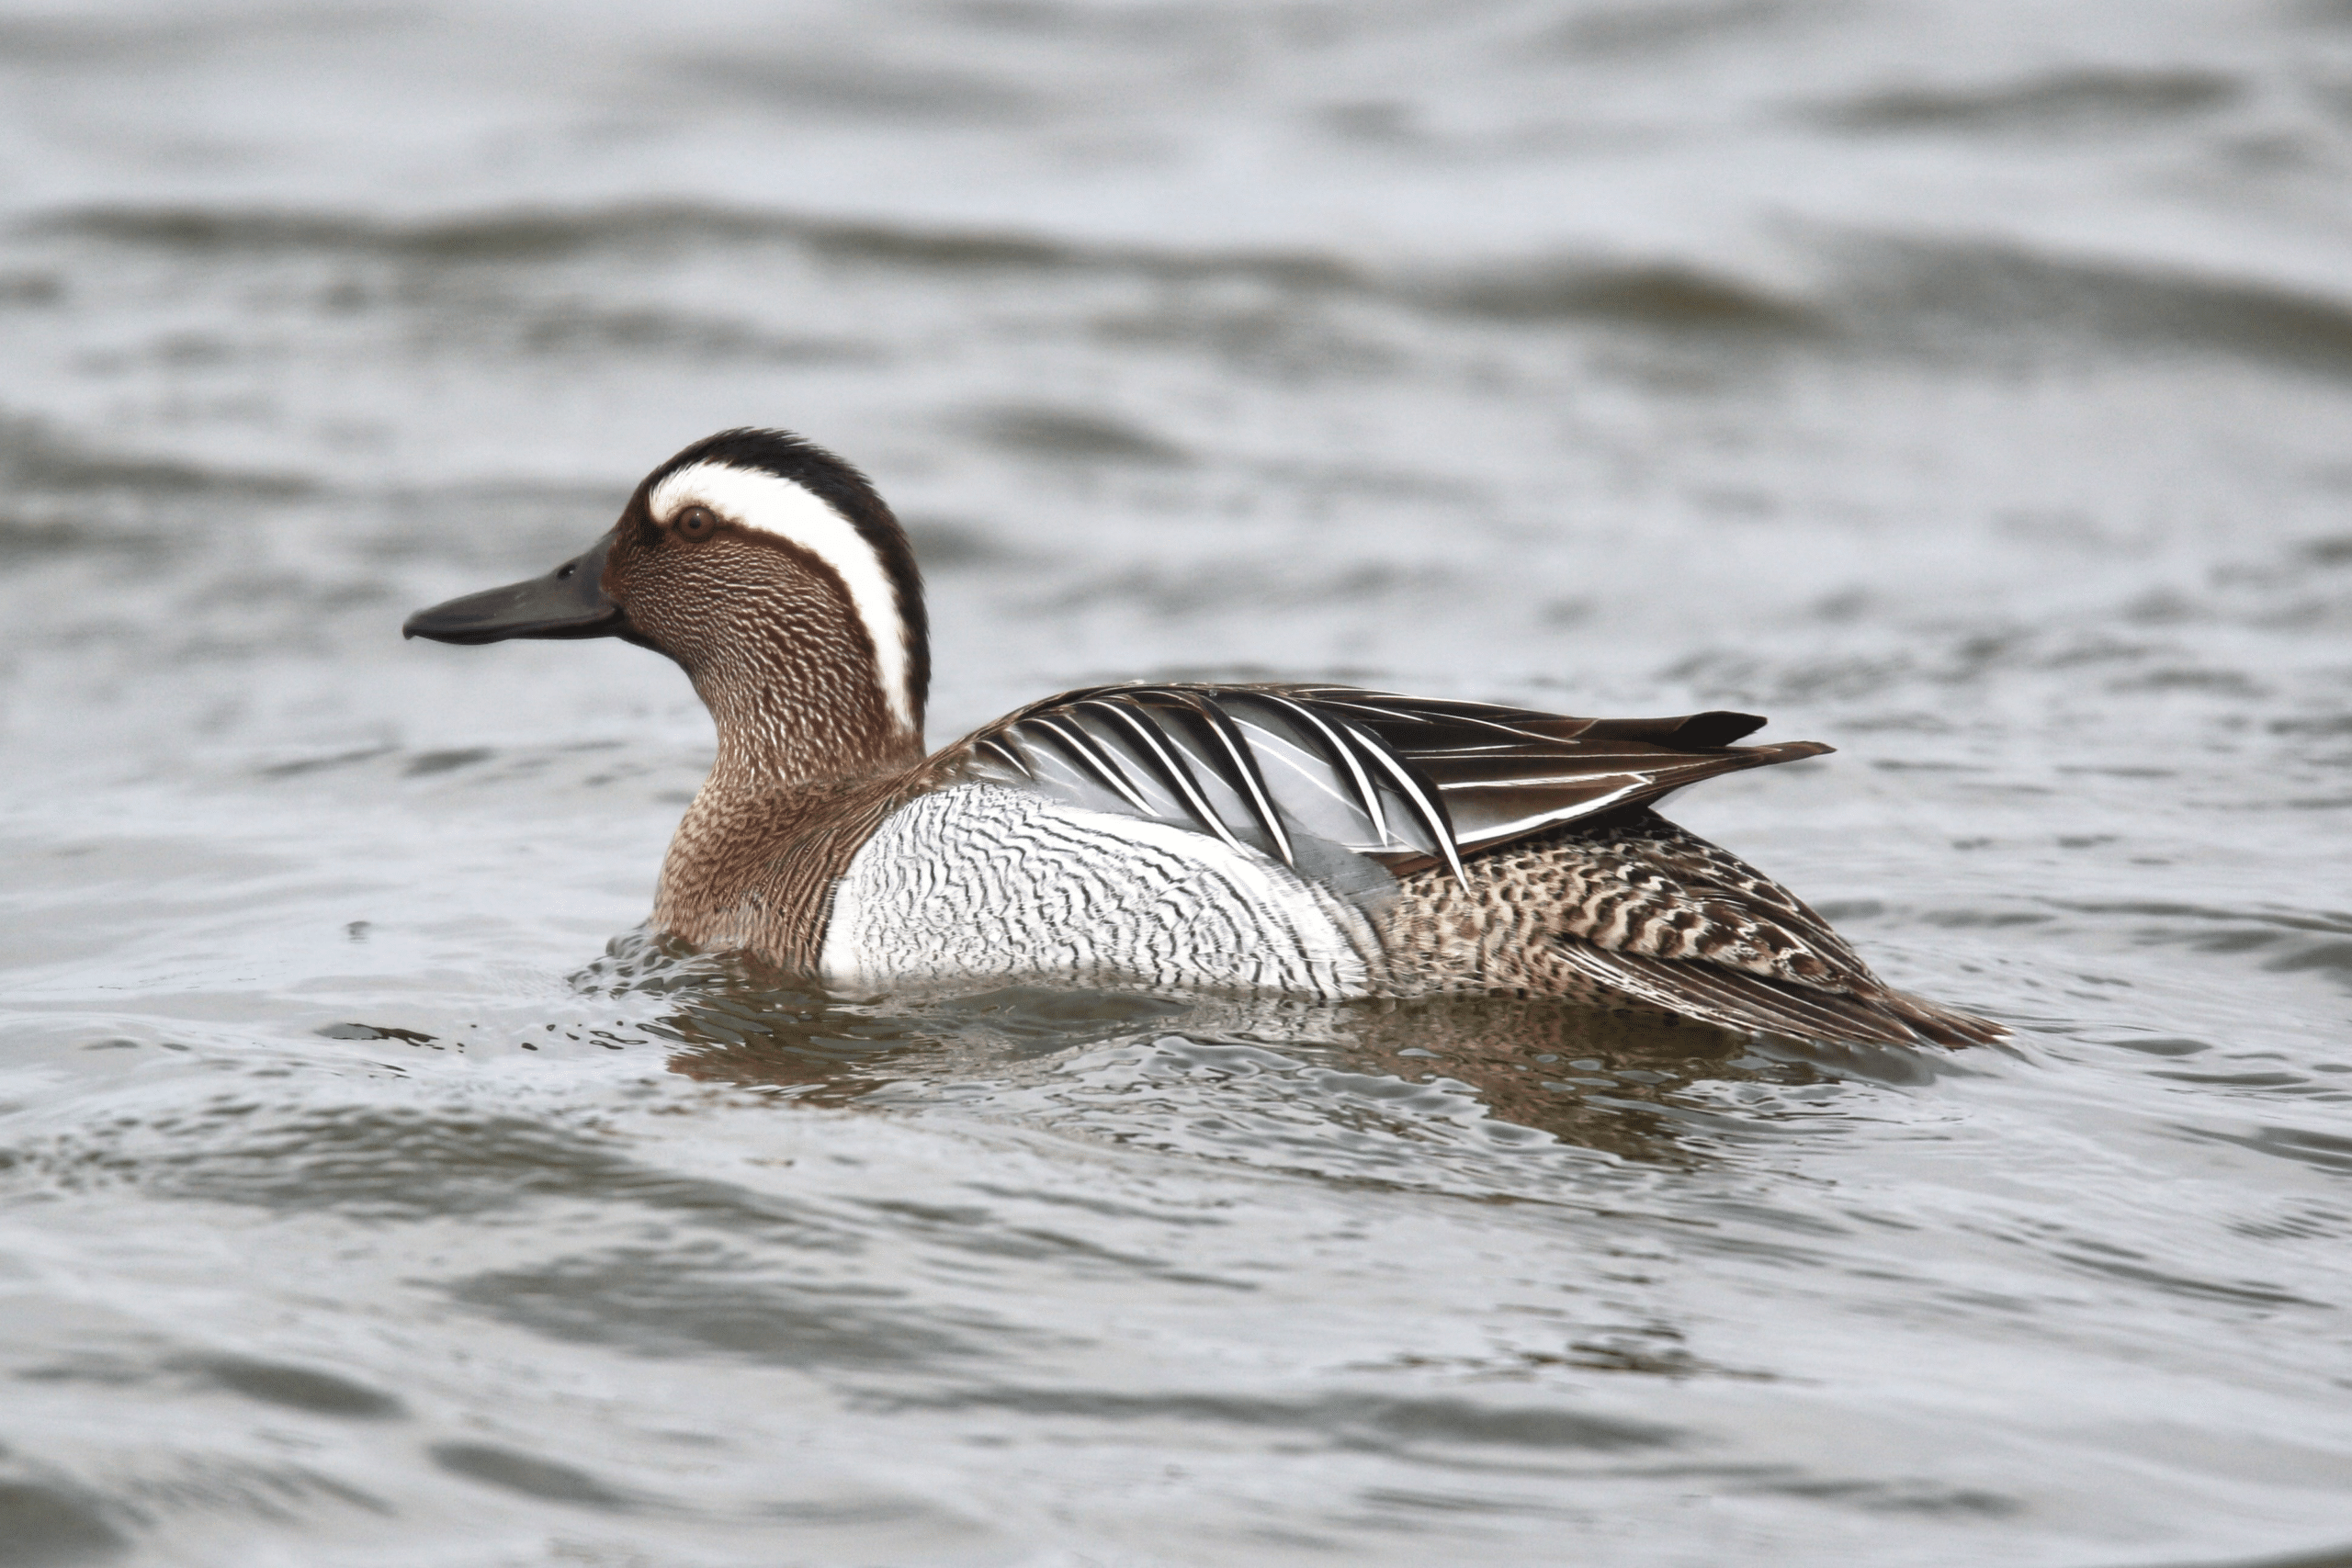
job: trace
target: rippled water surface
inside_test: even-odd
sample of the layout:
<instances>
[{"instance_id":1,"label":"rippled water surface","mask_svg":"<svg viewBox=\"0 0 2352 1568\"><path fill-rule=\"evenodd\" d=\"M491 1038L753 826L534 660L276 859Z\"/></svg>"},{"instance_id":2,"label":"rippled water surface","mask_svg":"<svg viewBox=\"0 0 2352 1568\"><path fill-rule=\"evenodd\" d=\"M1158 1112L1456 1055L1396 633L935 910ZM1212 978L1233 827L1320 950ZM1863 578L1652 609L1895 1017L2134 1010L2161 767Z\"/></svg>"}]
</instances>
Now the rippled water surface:
<instances>
[{"instance_id":1,"label":"rippled water surface","mask_svg":"<svg viewBox=\"0 0 2352 1568\"><path fill-rule=\"evenodd\" d=\"M913 0L786 7L38 6L0 19L0 1562L389 1564L2340 1564L2352 1561L2352 7L2313 1L1671 0L1447 6ZM1801 1046L1508 999L1311 1009L1046 991L831 1001L639 933L663 842L709 755L709 727L674 668L626 645L402 646L407 610L574 554L650 465L710 429L748 421L797 427L865 464L912 525L933 589L938 739L1047 691L1123 675L1309 676L1611 715L1747 707L1839 754L1705 786L1672 809L1813 898L1893 981L2010 1021L2016 1048L1938 1056Z\"/></svg>"}]
</instances>

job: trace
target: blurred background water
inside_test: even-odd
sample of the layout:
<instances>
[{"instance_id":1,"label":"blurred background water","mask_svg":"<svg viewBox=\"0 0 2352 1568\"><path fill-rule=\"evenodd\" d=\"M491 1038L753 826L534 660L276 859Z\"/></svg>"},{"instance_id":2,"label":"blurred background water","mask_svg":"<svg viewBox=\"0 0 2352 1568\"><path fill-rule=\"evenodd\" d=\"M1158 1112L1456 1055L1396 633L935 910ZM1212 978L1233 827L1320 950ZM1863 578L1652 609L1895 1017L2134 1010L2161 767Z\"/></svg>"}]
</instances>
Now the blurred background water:
<instances>
[{"instance_id":1,"label":"blurred background water","mask_svg":"<svg viewBox=\"0 0 2352 1568\"><path fill-rule=\"evenodd\" d=\"M2352 1563L2352 6L2323 0L894 1L783 6L10 5L0 25L0 1562L334 1564ZM934 595L937 740L1050 690L1120 676L1318 677L1608 715L1748 707L1840 754L1708 786L1672 809L1813 898L1893 981L2013 1022L2018 1049L1931 1058L1753 1043L1525 1002L1248 1009L1031 990L849 1006L633 935L711 737L676 670L626 645L402 646L406 611L574 554L652 464L716 427L797 428L866 465L913 527Z\"/></svg>"}]
</instances>

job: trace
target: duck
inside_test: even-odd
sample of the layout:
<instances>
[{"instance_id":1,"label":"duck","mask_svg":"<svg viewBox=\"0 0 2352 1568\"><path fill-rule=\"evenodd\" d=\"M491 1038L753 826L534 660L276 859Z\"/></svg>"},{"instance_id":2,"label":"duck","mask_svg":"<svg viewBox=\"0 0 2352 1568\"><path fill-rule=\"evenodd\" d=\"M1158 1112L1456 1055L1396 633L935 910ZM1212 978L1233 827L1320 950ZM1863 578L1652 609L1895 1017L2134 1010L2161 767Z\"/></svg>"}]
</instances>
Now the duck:
<instances>
[{"instance_id":1,"label":"duck","mask_svg":"<svg viewBox=\"0 0 2352 1568\"><path fill-rule=\"evenodd\" d=\"M616 637L664 654L681 667L715 721L717 755L669 843L656 888L650 928L699 948L740 950L838 996L1014 983L1342 1001L1486 992L1664 1014L1739 1032L1860 1045L1959 1047L2000 1040L2002 1025L1890 987L1815 911L1762 873L1657 813L1665 797L1708 778L1827 753L1818 741L1737 745L1767 720L1734 711L1616 720L1321 683L1140 681L1069 690L1023 706L934 751L923 741L931 654L922 576L908 536L866 475L797 434L746 426L693 443L644 477L606 534L546 576L449 600L408 617L402 635L467 647L509 640Z\"/></svg>"}]
</instances>

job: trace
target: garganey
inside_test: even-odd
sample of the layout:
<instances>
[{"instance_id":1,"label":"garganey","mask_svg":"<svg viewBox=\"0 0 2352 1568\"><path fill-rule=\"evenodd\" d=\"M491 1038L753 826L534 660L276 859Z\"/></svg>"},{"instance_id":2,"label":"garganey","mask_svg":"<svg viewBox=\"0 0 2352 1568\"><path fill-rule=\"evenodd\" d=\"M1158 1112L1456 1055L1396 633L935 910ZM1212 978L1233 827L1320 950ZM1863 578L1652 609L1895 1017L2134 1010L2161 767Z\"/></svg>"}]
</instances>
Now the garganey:
<instances>
[{"instance_id":1,"label":"garganey","mask_svg":"<svg viewBox=\"0 0 2352 1568\"><path fill-rule=\"evenodd\" d=\"M1704 778L1826 752L1815 741L1734 746L1765 721L1741 713L1600 720L1325 684L1145 682L1083 688L1035 703L928 755L922 738L930 656L921 580L907 536L863 473L825 450L784 432L739 428L694 444L645 478L607 535L547 577L454 600L410 617L403 634L458 644L615 636L665 653L684 669L717 722L717 759L668 848L652 913L655 926L698 946L742 948L839 993L1012 980L1340 998L1486 991L1663 1010L1733 1030L1851 1043L1961 1045L2000 1038L2001 1026L1892 990L1820 917L1767 876L1655 813L1662 797Z\"/></svg>"}]
</instances>

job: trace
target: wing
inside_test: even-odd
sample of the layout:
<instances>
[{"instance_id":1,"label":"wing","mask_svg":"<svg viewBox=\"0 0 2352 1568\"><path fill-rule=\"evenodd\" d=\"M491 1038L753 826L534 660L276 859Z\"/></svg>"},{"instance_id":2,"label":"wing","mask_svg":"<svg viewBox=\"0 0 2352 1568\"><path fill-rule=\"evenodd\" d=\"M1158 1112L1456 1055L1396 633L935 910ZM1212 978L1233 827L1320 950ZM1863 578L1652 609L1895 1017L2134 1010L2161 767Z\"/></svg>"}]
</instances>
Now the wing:
<instances>
[{"instance_id":1,"label":"wing","mask_svg":"<svg viewBox=\"0 0 2352 1568\"><path fill-rule=\"evenodd\" d=\"M1591 979L1647 1007L1702 1020L1738 1032L1760 1031L1796 1038L1865 1044L1964 1046L1996 1043L2009 1034L2003 1025L1876 984L1839 990L1808 987L1700 963L1663 960L1568 941L1562 942L1562 957Z\"/></svg>"},{"instance_id":2,"label":"wing","mask_svg":"<svg viewBox=\"0 0 2352 1568\"><path fill-rule=\"evenodd\" d=\"M1645 811L1600 831L1555 838L1534 861L1560 927L1552 953L1585 976L1644 1003L1736 1029L1861 1043L1965 1045L1991 1043L2007 1033L1999 1024L1894 990L1875 976L1845 941L1794 895L1735 855L1668 821Z\"/></svg>"},{"instance_id":3,"label":"wing","mask_svg":"<svg viewBox=\"0 0 2352 1568\"><path fill-rule=\"evenodd\" d=\"M1766 722L1753 716L1719 712L1664 719L1594 720L1501 705L1412 697L1328 685L1134 684L1082 689L1019 710L965 740L967 774L1036 790L1079 805L1175 823L1261 851L1313 875L1330 844L1379 862L1398 876L1442 864L1461 880L1464 855L1608 813L1647 805L1705 777L1828 752L1815 741L1739 748L1729 744Z\"/></svg>"},{"instance_id":4,"label":"wing","mask_svg":"<svg viewBox=\"0 0 2352 1568\"><path fill-rule=\"evenodd\" d=\"M1645 808L1514 843L1476 861L1466 884L1434 867L1403 878L1381 921L1391 980L1408 994L1467 990L1633 1002L1731 1029L1868 1044L1979 1044L2003 1036L2000 1025L1894 991L1872 974L1855 951L1794 895L1742 860Z\"/></svg>"},{"instance_id":5,"label":"wing","mask_svg":"<svg viewBox=\"0 0 2352 1568\"><path fill-rule=\"evenodd\" d=\"M1519 960L1544 960L1630 1000L1733 1028L1860 1043L1967 1044L2001 1038L2002 1026L1887 988L1815 913L1752 866L1644 809L1677 790L1714 775L1828 752L1819 742L1734 747L1764 720L1725 711L1660 719L1594 720L1501 705L1409 697L1334 685L1105 685L1065 694L1012 714L942 754L965 775L1015 785L1088 807L1166 821L1265 852L1340 893L1381 899L1386 928L1442 934L1454 909L1497 928L1532 919L1527 942L1501 944ZM1573 994L1572 977L1553 972L1502 979L1546 994ZM1499 850L1475 879L1464 873L1465 856ZM1498 980L1482 970L1445 978L1485 986Z\"/></svg>"}]
</instances>

